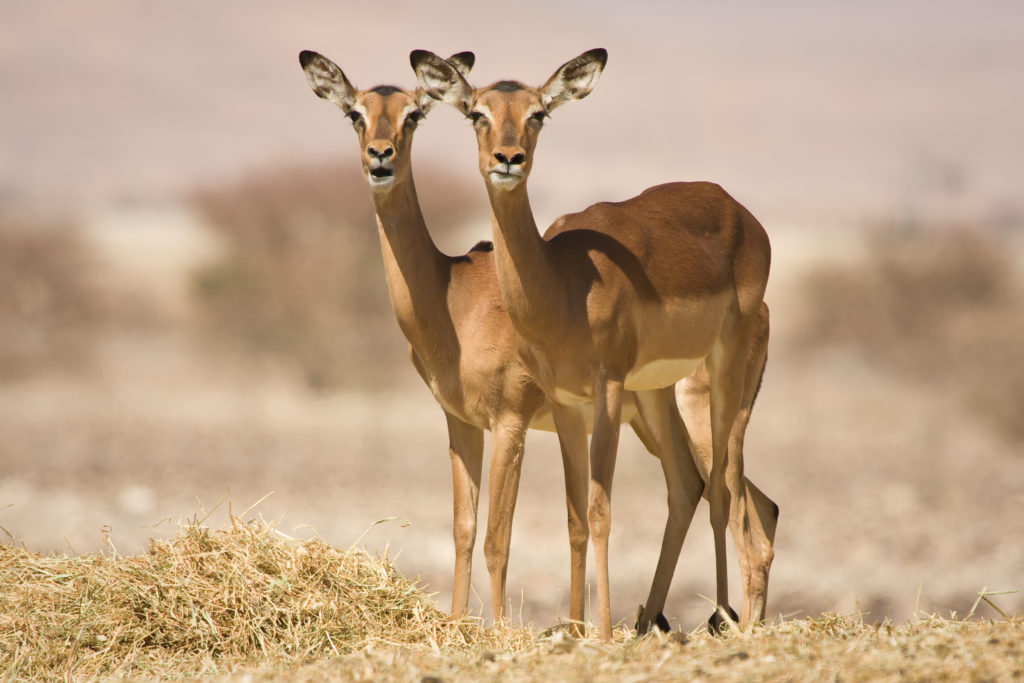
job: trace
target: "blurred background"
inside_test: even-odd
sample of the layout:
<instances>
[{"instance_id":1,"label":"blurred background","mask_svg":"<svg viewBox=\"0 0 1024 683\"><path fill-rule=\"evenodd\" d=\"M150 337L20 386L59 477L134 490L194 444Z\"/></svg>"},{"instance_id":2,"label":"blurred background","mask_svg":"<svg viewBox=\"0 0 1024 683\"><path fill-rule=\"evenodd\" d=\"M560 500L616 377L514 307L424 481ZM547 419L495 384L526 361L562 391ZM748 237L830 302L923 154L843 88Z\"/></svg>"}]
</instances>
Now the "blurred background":
<instances>
[{"instance_id":1,"label":"blurred background","mask_svg":"<svg viewBox=\"0 0 1024 683\"><path fill-rule=\"evenodd\" d=\"M567 59L598 45L610 50L609 64L591 97L557 111L541 138L530 190L539 225L598 200L624 199L664 180L716 180L760 218L773 239L772 338L767 373L746 441L747 474L781 506L768 616L863 610L869 620L939 611L964 616L980 590L1024 589L1024 123L1024 6L1010 0L829 3L698 3L522 0L514 5L447 2L374 4L96 0L87 4L0 0L0 535L35 551L138 553L183 517L262 513L288 533L390 551L403 574L420 576L447 610L452 566L450 473L443 415L412 369L387 299L369 192L359 174L356 138L344 116L311 93L296 59L300 49L316 49L336 61L358 88L384 83L412 88L409 50L476 51L475 84L513 77L538 86ZM547 627L567 614L568 555L560 459L553 435L529 437L508 580L513 616ZM459 254L491 233L472 131L454 110L438 106L418 131L414 166L428 223L443 250ZM654 571L666 510L660 467L628 434L618 456L612 539L613 618L632 621ZM707 508L702 503L686 541L666 614L688 629L708 616L715 584ZM481 532L476 561L474 608L489 611ZM1005 611L1022 611L1024 596L995 598Z\"/></svg>"}]
</instances>

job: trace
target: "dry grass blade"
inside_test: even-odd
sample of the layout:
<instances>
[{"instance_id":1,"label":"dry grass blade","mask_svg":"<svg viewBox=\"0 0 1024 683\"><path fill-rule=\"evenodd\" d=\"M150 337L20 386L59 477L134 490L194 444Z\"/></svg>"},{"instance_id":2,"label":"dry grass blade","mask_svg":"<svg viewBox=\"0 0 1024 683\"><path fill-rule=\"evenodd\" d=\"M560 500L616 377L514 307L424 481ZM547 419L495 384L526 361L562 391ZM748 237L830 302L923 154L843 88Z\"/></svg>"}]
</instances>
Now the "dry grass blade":
<instances>
[{"instance_id":1,"label":"dry grass blade","mask_svg":"<svg viewBox=\"0 0 1024 683\"><path fill-rule=\"evenodd\" d=\"M988 591L987 586L975 595L977 596L965 620L970 620L974 615L981 601L983 601L1007 621L1011 621L1011 617L1007 614L988 598L991 596L1017 594L1019 590L993 591Z\"/></svg>"}]
</instances>

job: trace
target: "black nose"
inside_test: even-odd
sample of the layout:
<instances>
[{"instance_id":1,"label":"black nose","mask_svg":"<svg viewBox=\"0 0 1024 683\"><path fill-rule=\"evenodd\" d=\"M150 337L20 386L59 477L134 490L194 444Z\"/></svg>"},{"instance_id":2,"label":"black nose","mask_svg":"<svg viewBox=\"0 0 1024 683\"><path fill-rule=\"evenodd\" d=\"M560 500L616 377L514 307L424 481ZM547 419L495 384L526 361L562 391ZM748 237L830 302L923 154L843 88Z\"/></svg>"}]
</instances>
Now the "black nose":
<instances>
[{"instance_id":1,"label":"black nose","mask_svg":"<svg viewBox=\"0 0 1024 683\"><path fill-rule=\"evenodd\" d=\"M373 146L369 146L367 149L368 154L372 157L374 157L382 160L392 156L394 152L393 148L389 146L380 151Z\"/></svg>"},{"instance_id":2,"label":"black nose","mask_svg":"<svg viewBox=\"0 0 1024 683\"><path fill-rule=\"evenodd\" d=\"M495 152L494 155L498 162L504 164L509 164L514 165L522 163L526 156L522 153L515 153L510 159L500 152Z\"/></svg>"}]
</instances>

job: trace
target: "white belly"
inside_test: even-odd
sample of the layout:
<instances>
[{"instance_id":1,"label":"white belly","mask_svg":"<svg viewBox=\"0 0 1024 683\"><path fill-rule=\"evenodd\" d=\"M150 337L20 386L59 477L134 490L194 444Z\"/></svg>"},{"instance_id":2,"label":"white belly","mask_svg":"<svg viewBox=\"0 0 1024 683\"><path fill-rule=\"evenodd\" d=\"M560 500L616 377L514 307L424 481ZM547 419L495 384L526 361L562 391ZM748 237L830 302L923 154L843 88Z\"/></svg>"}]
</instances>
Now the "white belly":
<instances>
[{"instance_id":1,"label":"white belly","mask_svg":"<svg viewBox=\"0 0 1024 683\"><path fill-rule=\"evenodd\" d=\"M704 359L660 359L637 368L627 374L624 385L626 390L641 391L662 388L674 384L683 378L689 376L699 365Z\"/></svg>"}]
</instances>

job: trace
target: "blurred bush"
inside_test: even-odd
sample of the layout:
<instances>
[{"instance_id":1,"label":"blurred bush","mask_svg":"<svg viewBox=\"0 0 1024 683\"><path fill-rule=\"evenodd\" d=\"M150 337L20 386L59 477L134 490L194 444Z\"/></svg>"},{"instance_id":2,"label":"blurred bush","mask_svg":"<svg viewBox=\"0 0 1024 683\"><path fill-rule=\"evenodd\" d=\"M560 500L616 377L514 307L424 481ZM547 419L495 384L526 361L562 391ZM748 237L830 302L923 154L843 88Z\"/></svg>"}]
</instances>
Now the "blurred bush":
<instances>
[{"instance_id":1,"label":"blurred bush","mask_svg":"<svg viewBox=\"0 0 1024 683\"><path fill-rule=\"evenodd\" d=\"M312 389L344 387L364 389L393 385L405 361L407 344L394 320L386 287L371 194L357 167L348 163L318 165L254 174L235 184L195 194L192 202L223 244L220 258L197 271L194 289L204 329L228 351L265 356L294 367ZM469 219L472 189L436 171L418 174L417 188L435 240ZM481 229L488 227L484 213Z\"/></svg>"},{"instance_id":2,"label":"blurred bush","mask_svg":"<svg viewBox=\"0 0 1024 683\"><path fill-rule=\"evenodd\" d=\"M961 227L930 226L920 230L877 229L870 232L864 259L845 266L830 265L811 271L803 282L804 308L796 339L806 353L845 346L887 370L942 390L973 418L985 420L1013 440L1024 440L1024 345L1024 302L1016 257L1017 242L1006 234Z\"/></svg>"},{"instance_id":3,"label":"blurred bush","mask_svg":"<svg viewBox=\"0 0 1024 683\"><path fill-rule=\"evenodd\" d=\"M93 265L88 250L73 225L66 221L51 219L46 220L0 213L0 355L0 378L14 380L45 369L72 370L88 365L92 352L93 332L103 317L104 308L97 288L90 277Z\"/></svg>"}]
</instances>

